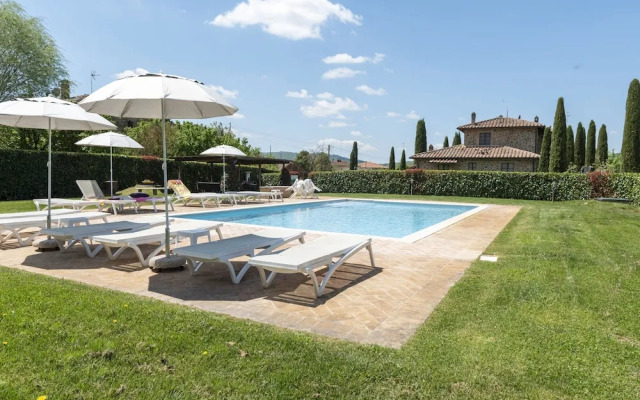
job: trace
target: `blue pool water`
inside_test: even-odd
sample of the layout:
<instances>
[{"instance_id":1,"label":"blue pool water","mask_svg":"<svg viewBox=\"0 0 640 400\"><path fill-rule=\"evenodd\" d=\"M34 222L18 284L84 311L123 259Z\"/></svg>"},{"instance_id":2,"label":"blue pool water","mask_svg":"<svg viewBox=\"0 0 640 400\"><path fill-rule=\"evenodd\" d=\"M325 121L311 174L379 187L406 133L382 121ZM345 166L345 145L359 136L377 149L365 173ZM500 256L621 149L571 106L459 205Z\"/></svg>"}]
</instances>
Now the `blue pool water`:
<instances>
[{"instance_id":1,"label":"blue pool water","mask_svg":"<svg viewBox=\"0 0 640 400\"><path fill-rule=\"evenodd\" d=\"M353 200L334 200L320 202L292 204L279 206L239 209L182 215L179 217L184 218L240 223L264 226L368 235L397 238L401 238L419 231L476 208L476 206L409 203Z\"/></svg>"}]
</instances>

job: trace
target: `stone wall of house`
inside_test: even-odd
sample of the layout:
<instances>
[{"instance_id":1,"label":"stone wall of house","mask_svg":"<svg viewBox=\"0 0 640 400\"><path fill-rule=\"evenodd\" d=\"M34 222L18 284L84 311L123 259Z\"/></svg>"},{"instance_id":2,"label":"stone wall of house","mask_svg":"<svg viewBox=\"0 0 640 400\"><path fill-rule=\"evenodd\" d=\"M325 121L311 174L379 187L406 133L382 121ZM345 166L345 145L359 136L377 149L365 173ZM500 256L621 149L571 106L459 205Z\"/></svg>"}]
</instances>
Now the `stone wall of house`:
<instances>
[{"instance_id":1,"label":"stone wall of house","mask_svg":"<svg viewBox=\"0 0 640 400\"><path fill-rule=\"evenodd\" d=\"M469 130L464 133L464 144L467 146L479 146L479 141L480 133L491 133L491 141L490 145L495 146L508 146L540 154L540 148L542 136L539 133L538 128L534 127L520 127L518 128L499 128L477 129Z\"/></svg>"},{"instance_id":2,"label":"stone wall of house","mask_svg":"<svg viewBox=\"0 0 640 400\"><path fill-rule=\"evenodd\" d=\"M458 160L458 162L453 164L445 164L431 163L424 159L419 159L415 160L419 169L437 170L439 165L447 165L450 170L469 170L469 162L475 162L475 170L480 171L501 171L502 163L514 163L514 172L536 172L537 168L538 160L498 160L474 159Z\"/></svg>"}]
</instances>

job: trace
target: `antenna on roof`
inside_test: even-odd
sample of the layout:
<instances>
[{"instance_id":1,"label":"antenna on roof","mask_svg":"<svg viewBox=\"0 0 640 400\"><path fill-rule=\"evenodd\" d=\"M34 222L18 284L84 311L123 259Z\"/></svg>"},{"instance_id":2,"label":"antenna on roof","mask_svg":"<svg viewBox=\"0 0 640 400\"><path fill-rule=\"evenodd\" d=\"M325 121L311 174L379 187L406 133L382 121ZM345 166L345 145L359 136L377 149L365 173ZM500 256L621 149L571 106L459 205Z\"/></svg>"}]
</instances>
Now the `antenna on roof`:
<instances>
[{"instance_id":1,"label":"antenna on roof","mask_svg":"<svg viewBox=\"0 0 640 400\"><path fill-rule=\"evenodd\" d=\"M101 76L97 74L95 70L92 70L90 76L91 74L91 92L93 92L93 82L96 78L97 76Z\"/></svg>"}]
</instances>

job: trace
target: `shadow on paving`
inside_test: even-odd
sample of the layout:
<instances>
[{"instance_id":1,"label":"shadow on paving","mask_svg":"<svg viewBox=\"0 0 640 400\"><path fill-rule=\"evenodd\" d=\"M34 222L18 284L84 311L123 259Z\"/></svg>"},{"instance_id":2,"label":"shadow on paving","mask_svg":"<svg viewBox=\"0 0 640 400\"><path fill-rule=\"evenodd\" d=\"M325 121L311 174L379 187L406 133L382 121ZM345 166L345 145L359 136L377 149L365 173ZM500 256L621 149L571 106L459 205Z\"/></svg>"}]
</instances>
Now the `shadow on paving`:
<instances>
[{"instance_id":1,"label":"shadow on paving","mask_svg":"<svg viewBox=\"0 0 640 400\"><path fill-rule=\"evenodd\" d=\"M208 263L194 275L190 275L188 270L155 274L150 277L148 291L187 301L198 301L209 300L242 302L260 298L275 301L311 307L320 306L343 291L382 272L382 268L352 264L343 264L334 274L330 280L323 296L316 300L312 282L308 277L302 274L279 274L268 289L263 288L257 270L253 268L249 270L241 282L236 285L232 283L226 265L219 263L212 264ZM233 262L234 267L238 270L243 266L245 262ZM323 275L318 275L320 281Z\"/></svg>"}]
</instances>

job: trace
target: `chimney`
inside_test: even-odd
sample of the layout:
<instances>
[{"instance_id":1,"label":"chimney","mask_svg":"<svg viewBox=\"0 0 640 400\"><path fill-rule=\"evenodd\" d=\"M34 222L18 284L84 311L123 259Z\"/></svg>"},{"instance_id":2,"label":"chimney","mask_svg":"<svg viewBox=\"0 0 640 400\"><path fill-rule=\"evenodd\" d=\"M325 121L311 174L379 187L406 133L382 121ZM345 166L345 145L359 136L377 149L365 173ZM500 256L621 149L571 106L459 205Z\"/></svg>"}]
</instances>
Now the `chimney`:
<instances>
[{"instance_id":1,"label":"chimney","mask_svg":"<svg viewBox=\"0 0 640 400\"><path fill-rule=\"evenodd\" d=\"M471 117L471 123L474 124L476 123L476 113L474 112L472 112Z\"/></svg>"},{"instance_id":2,"label":"chimney","mask_svg":"<svg viewBox=\"0 0 640 400\"><path fill-rule=\"evenodd\" d=\"M433 144L430 144L428 148L428 151L433 151L434 149L434 148Z\"/></svg>"},{"instance_id":3,"label":"chimney","mask_svg":"<svg viewBox=\"0 0 640 400\"><path fill-rule=\"evenodd\" d=\"M536 116L535 115L534 122L538 123L539 122L539 118L540 117Z\"/></svg>"}]
</instances>

